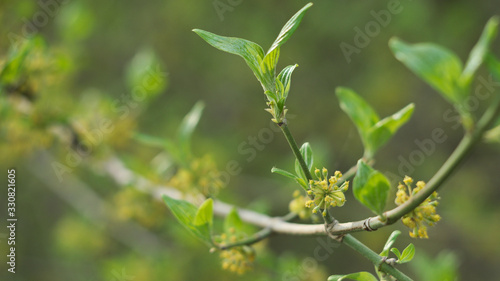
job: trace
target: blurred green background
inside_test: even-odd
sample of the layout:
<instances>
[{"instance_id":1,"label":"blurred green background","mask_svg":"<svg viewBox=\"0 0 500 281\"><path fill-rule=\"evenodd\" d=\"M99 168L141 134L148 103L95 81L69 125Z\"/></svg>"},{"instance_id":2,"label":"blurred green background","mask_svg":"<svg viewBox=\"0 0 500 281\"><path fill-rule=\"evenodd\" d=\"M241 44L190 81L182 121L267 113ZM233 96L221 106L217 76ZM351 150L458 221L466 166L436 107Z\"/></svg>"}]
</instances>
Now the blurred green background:
<instances>
[{"instance_id":1,"label":"blurred green background","mask_svg":"<svg viewBox=\"0 0 500 281\"><path fill-rule=\"evenodd\" d=\"M236 161L242 169L218 195L219 199L275 215L284 215L297 185L270 172L271 166L292 169L293 157L282 134L265 135L272 126L260 85L241 59L213 49L190 30L199 28L223 35L241 37L258 43L266 49L274 40L283 25L307 1L149 1L145 2L80 0L24 1L3 0L0 4L0 55L4 64L13 39L37 33L44 39L39 56L29 59L30 89L38 115L25 122L17 122L13 113L2 112L1 169L17 168L17 274L6 274L7 229L0 231L2 280L326 280L326 276L373 269L369 262L346 247L336 247L328 259L310 267L310 258L318 244L317 237L274 236L258 245L255 270L241 276L222 270L218 257L184 231L163 204L131 188L122 188L101 170L100 161L114 155L129 160L131 166L154 182L165 183L147 168L154 167L158 151L130 139L130 132L134 130L160 137L171 137L185 115L197 101L204 100L206 107L191 144L196 156L210 154L221 172L230 161ZM362 146L354 126L340 109L334 93L337 86L351 87L361 95L384 117L412 102L417 106L414 116L377 155L375 167L395 181L402 180L401 164L417 147L414 141L430 138L433 129L442 127L448 138L410 172L414 179L427 181L451 152L460 139L463 130L442 116L452 107L394 58L386 44L393 35L409 42L434 42L455 51L464 61L490 16L500 15L500 7L496 1L402 1L400 14L392 14L388 23L372 36L367 44L347 60L339 47L342 42L355 45L356 27L362 30L374 19L373 12L387 10L388 1L317 1L305 16L300 27L282 49L278 69L298 62L288 101L290 127L298 142L311 142L317 165L344 172L362 156ZM424 274L434 271L457 271L461 280L500 280L500 245L497 240L500 229L499 145L481 144L466 160L439 191L442 199L438 211L443 221L429 230L429 240L410 239L401 223L370 233L360 233L355 236L375 250L381 249L392 230L401 229L403 233L396 246L401 249L411 241L417 246L417 260L400 268L418 280L432 280ZM42 150L58 161L64 162L69 152L69 144L46 137L50 122L78 121L91 127L97 115L116 120L114 133L99 145L59 183L55 174L45 173L48 163L37 160ZM125 103L133 113L122 119L110 113L114 102L130 96L134 88L134 70L158 61L168 74L142 104ZM91 214L83 213L85 201L68 186L77 184L69 179L78 179L107 205ZM333 213L339 221L359 220L371 215L349 193L347 205ZM6 206L6 188L2 193L2 206ZM127 222L138 228L127 233ZM500 39L493 47L500 56ZM251 138L258 138L258 146L250 145ZM1 221L5 222L5 213L2 209Z\"/></svg>"}]
</instances>

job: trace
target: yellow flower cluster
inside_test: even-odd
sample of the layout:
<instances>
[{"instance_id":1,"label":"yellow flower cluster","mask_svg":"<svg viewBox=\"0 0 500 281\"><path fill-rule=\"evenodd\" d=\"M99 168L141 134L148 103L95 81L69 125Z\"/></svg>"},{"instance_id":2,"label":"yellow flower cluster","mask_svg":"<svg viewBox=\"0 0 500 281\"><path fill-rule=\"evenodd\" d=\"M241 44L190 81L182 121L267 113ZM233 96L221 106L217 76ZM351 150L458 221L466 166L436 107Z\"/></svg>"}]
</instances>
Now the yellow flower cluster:
<instances>
[{"instance_id":1,"label":"yellow flower cluster","mask_svg":"<svg viewBox=\"0 0 500 281\"><path fill-rule=\"evenodd\" d=\"M163 204L152 199L150 195L132 187L127 187L114 195L112 199L113 205L113 211L117 219L121 221L135 220L136 221L145 227L150 228L160 227L164 221L165 213Z\"/></svg>"},{"instance_id":2,"label":"yellow flower cluster","mask_svg":"<svg viewBox=\"0 0 500 281\"><path fill-rule=\"evenodd\" d=\"M411 229L410 236L416 238L428 238L427 230L427 226L432 226L442 218L436 213L436 207L438 204L437 199L439 199L437 192L433 192L427 199L411 212L402 217L402 223ZM411 177L405 176L403 183L400 183L396 195L395 204L400 205L409 200L414 195L420 191L425 187L425 182L421 181L418 181L415 188L412 188L413 179Z\"/></svg>"},{"instance_id":3,"label":"yellow flower cluster","mask_svg":"<svg viewBox=\"0 0 500 281\"><path fill-rule=\"evenodd\" d=\"M321 172L318 168L314 171L317 180L310 180L309 184L310 188L307 192L309 196L313 199L306 202L305 205L308 209L314 205L317 206L313 209L313 213L317 213L319 210L323 210L323 216L326 216L327 208L331 206L332 207L339 207L343 206L346 200L344 193L348 189L349 183L348 181L344 181L340 187L336 184L342 176L342 173L340 171L336 171L333 176L328 179L328 172L326 168L323 168Z\"/></svg>"},{"instance_id":4,"label":"yellow flower cluster","mask_svg":"<svg viewBox=\"0 0 500 281\"><path fill-rule=\"evenodd\" d=\"M224 184L218 175L218 171L215 163L209 155L202 156L204 157L192 160L188 168L180 168L173 178L172 178L168 184L184 192L201 193L206 196L215 195L224 187Z\"/></svg>"},{"instance_id":5,"label":"yellow flower cluster","mask_svg":"<svg viewBox=\"0 0 500 281\"><path fill-rule=\"evenodd\" d=\"M311 214L311 211L305 205L307 201L307 198L303 195L301 194L299 190L296 190L293 194L294 198L289 204L289 210L294 213L298 215L301 219L306 219L310 218Z\"/></svg>"},{"instance_id":6,"label":"yellow flower cluster","mask_svg":"<svg viewBox=\"0 0 500 281\"><path fill-rule=\"evenodd\" d=\"M252 268L255 257L255 252L250 246L244 245L230 248L226 250L222 250L219 255L222 261L222 268L226 270L240 274L244 273ZM234 243L238 241L240 237L234 234L234 229L229 229L232 234L228 235L225 233L221 234L216 240L219 240L221 246L226 245L229 243Z\"/></svg>"}]
</instances>

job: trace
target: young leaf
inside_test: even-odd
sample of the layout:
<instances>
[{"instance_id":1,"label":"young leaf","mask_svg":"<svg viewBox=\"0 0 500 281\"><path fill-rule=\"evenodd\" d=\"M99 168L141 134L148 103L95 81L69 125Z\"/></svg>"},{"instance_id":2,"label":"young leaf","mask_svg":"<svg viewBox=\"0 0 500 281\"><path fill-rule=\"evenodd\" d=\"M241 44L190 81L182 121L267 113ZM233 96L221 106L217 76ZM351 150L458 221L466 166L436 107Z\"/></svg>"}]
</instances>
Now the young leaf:
<instances>
[{"instance_id":1,"label":"young leaf","mask_svg":"<svg viewBox=\"0 0 500 281\"><path fill-rule=\"evenodd\" d=\"M193 220L193 224L196 226L201 226L207 224L208 224L210 230L213 222L213 202L212 198L209 198L202 203L198 209L196 214Z\"/></svg>"},{"instance_id":2,"label":"young leaf","mask_svg":"<svg viewBox=\"0 0 500 281\"><path fill-rule=\"evenodd\" d=\"M459 82L462 71L462 64L459 58L452 52L440 46L429 43L422 43L411 45L404 42L397 38L392 38L389 43L390 47L396 58L404 64L418 76L438 91L449 101L454 104L460 104L467 96L467 92L462 89Z\"/></svg>"},{"instance_id":3,"label":"young leaf","mask_svg":"<svg viewBox=\"0 0 500 281\"><path fill-rule=\"evenodd\" d=\"M499 22L499 17L492 17L487 23L479 40L472 50L470 54L462 74L462 82L465 86L469 86L475 73L479 67L485 59L491 45L497 34Z\"/></svg>"},{"instance_id":4,"label":"young leaf","mask_svg":"<svg viewBox=\"0 0 500 281\"><path fill-rule=\"evenodd\" d=\"M313 5L312 3L308 3L300 10L293 16L290 19L283 27L278 36L276 40L275 40L270 48L267 53L268 54L285 43L291 36L295 31L299 25L306 11Z\"/></svg>"},{"instance_id":5,"label":"young leaf","mask_svg":"<svg viewBox=\"0 0 500 281\"><path fill-rule=\"evenodd\" d=\"M356 199L371 210L378 215L382 215L387 199L390 186L388 179L383 174L367 165L363 160L358 160L357 169L353 184L353 192Z\"/></svg>"},{"instance_id":6,"label":"young leaf","mask_svg":"<svg viewBox=\"0 0 500 281\"><path fill-rule=\"evenodd\" d=\"M231 228L233 228L237 231L241 231L243 227L243 223L238 213L237 209L233 207L230 212L226 217L224 221L224 232L229 233Z\"/></svg>"},{"instance_id":7,"label":"young leaf","mask_svg":"<svg viewBox=\"0 0 500 281\"><path fill-rule=\"evenodd\" d=\"M400 251L396 248L392 248L391 251L392 252L395 254L398 259L399 261L401 257L401 255Z\"/></svg>"},{"instance_id":8,"label":"young leaf","mask_svg":"<svg viewBox=\"0 0 500 281\"><path fill-rule=\"evenodd\" d=\"M136 133L133 135L133 139L142 144L153 147L162 148L178 162L181 163L184 162L180 153L179 146L175 142L170 139L165 138L161 138L141 133Z\"/></svg>"},{"instance_id":9,"label":"young leaf","mask_svg":"<svg viewBox=\"0 0 500 281\"><path fill-rule=\"evenodd\" d=\"M179 145L184 156L190 155L190 149L191 137L193 132L199 121L204 108L204 103L199 100L193 107L190 111L184 118L178 130L178 135Z\"/></svg>"},{"instance_id":10,"label":"young leaf","mask_svg":"<svg viewBox=\"0 0 500 281\"><path fill-rule=\"evenodd\" d=\"M272 88L271 81L266 80L264 75L262 75L261 68L261 64L264 58L264 51L258 44L244 39L232 37L227 37L214 34L213 33L198 29L192 30L208 43L214 47L225 52L237 55L243 58L254 74L264 87L264 90L271 90Z\"/></svg>"},{"instance_id":11,"label":"young leaf","mask_svg":"<svg viewBox=\"0 0 500 281\"><path fill-rule=\"evenodd\" d=\"M356 126L361 136L363 137L371 127L375 125L379 120L378 116L371 106L351 89L340 87L336 89L336 94L339 100L341 109L349 116Z\"/></svg>"},{"instance_id":12,"label":"young leaf","mask_svg":"<svg viewBox=\"0 0 500 281\"><path fill-rule=\"evenodd\" d=\"M368 272L357 272L359 273L354 273L346 275L333 275L331 276L326 280L331 281L340 281L348 279L352 280L363 281L378 281L377 278L370 273Z\"/></svg>"},{"instance_id":13,"label":"young leaf","mask_svg":"<svg viewBox=\"0 0 500 281\"><path fill-rule=\"evenodd\" d=\"M398 263L402 264L405 263L410 262L413 258L415 254L415 248L413 244L411 242L403 251L400 258L397 259L399 259Z\"/></svg>"},{"instance_id":14,"label":"young leaf","mask_svg":"<svg viewBox=\"0 0 500 281\"><path fill-rule=\"evenodd\" d=\"M307 142L305 143L304 143L300 149L301 155L302 155L307 166L309 170L311 170L313 165L313 156L312 149L309 143Z\"/></svg>"},{"instance_id":15,"label":"young leaf","mask_svg":"<svg viewBox=\"0 0 500 281\"><path fill-rule=\"evenodd\" d=\"M197 207L187 201L174 199L168 196L164 195L163 199L168 207L177 219L189 232L202 241L208 245L212 245L210 229L208 224L199 225L195 225L193 222L196 216L197 212Z\"/></svg>"},{"instance_id":16,"label":"young leaf","mask_svg":"<svg viewBox=\"0 0 500 281\"><path fill-rule=\"evenodd\" d=\"M266 81L273 81L276 75L276 68L279 57L280 52L280 48L277 48L270 53L266 55L261 63L261 71L263 76L266 77ZM270 90L270 91L274 90L273 88L269 88L266 90Z\"/></svg>"},{"instance_id":17,"label":"young leaf","mask_svg":"<svg viewBox=\"0 0 500 281\"><path fill-rule=\"evenodd\" d=\"M389 251L392 246L396 241L398 237L401 233L401 231L397 230L396 230L392 232L384 246L383 250L380 254L380 256L384 257L388 257L389 253Z\"/></svg>"},{"instance_id":18,"label":"young leaf","mask_svg":"<svg viewBox=\"0 0 500 281\"><path fill-rule=\"evenodd\" d=\"M397 130L409 120L413 113L414 109L414 104L410 104L405 107L396 113L383 119L376 123L373 127L369 129L366 135L365 145L366 155L369 158L371 158L379 148L383 145L394 135Z\"/></svg>"},{"instance_id":19,"label":"young leaf","mask_svg":"<svg viewBox=\"0 0 500 281\"><path fill-rule=\"evenodd\" d=\"M167 79L165 73L162 73L161 66L161 62L157 54L152 49L146 48L137 53L128 64L126 70L126 81L131 92L132 91L139 87L145 91L144 97L148 100L162 92L165 88L167 84ZM147 88L143 86L147 84Z\"/></svg>"},{"instance_id":20,"label":"young leaf","mask_svg":"<svg viewBox=\"0 0 500 281\"><path fill-rule=\"evenodd\" d=\"M284 88L283 93L283 97L282 95L283 100L286 100L289 92L290 91L291 81L291 77L293 72L298 65L296 63L295 65L291 65L286 67L282 70L278 76L278 79L282 84Z\"/></svg>"},{"instance_id":21,"label":"young leaf","mask_svg":"<svg viewBox=\"0 0 500 281\"><path fill-rule=\"evenodd\" d=\"M297 177L297 176L285 170L274 167L271 170L272 174L273 173L279 174L292 179L296 179Z\"/></svg>"}]
</instances>

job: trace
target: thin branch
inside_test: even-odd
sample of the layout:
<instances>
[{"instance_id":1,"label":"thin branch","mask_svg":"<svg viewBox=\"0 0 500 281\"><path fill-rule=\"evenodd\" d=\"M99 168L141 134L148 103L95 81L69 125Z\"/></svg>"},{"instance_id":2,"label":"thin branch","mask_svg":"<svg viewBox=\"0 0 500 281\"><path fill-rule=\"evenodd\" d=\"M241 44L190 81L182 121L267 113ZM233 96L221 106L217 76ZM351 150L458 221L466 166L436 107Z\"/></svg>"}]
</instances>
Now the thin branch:
<instances>
[{"instance_id":1,"label":"thin branch","mask_svg":"<svg viewBox=\"0 0 500 281\"><path fill-rule=\"evenodd\" d=\"M303 157L297 144L290 131L286 122L284 123L279 125L288 143L301 167L301 168L305 175L307 179L307 183L312 180L312 176L308 167ZM332 217L328 211L326 211L326 214L322 216L326 224L332 224L337 221ZM319 211L323 214L323 210ZM313 199L315 198L310 198Z\"/></svg>"},{"instance_id":2,"label":"thin branch","mask_svg":"<svg viewBox=\"0 0 500 281\"><path fill-rule=\"evenodd\" d=\"M411 281L412 279L407 276L403 273L392 266L384 262L383 261L382 257L370 249L358 240L349 234L344 237L342 242L361 254L362 255L373 263L379 270L389 274L394 277L399 281Z\"/></svg>"}]
</instances>

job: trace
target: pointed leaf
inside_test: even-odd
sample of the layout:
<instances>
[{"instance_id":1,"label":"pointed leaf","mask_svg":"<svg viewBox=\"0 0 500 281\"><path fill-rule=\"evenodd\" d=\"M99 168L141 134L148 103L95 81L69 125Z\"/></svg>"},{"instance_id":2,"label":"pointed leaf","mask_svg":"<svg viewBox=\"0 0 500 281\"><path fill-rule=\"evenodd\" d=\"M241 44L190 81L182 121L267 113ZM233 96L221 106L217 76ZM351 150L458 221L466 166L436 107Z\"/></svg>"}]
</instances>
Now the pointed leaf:
<instances>
[{"instance_id":1,"label":"pointed leaf","mask_svg":"<svg viewBox=\"0 0 500 281\"><path fill-rule=\"evenodd\" d=\"M472 50L470 54L462 75L462 82L465 86L469 86L475 73L479 67L485 59L489 51L491 45L497 34L499 22L499 17L492 17L487 23L479 40Z\"/></svg>"},{"instance_id":2,"label":"pointed leaf","mask_svg":"<svg viewBox=\"0 0 500 281\"><path fill-rule=\"evenodd\" d=\"M198 209L194 219L193 220L193 224L196 226L201 226L207 224L208 223L210 230L213 222L213 202L212 198L209 198L202 203Z\"/></svg>"},{"instance_id":3,"label":"pointed leaf","mask_svg":"<svg viewBox=\"0 0 500 281\"><path fill-rule=\"evenodd\" d=\"M184 118L178 130L178 137L179 143L181 150L184 154L186 156L190 155L190 148L191 138L192 134L198 123L202 114L204 107L205 106L203 102L199 101L193 107L190 111Z\"/></svg>"},{"instance_id":4,"label":"pointed leaf","mask_svg":"<svg viewBox=\"0 0 500 281\"><path fill-rule=\"evenodd\" d=\"M232 37L227 37L214 34L213 33L198 29L192 30L208 43L214 47L225 52L237 55L243 58L254 74L264 87L264 90L270 90L263 85L269 86L272 81L268 81L262 74L261 69L261 64L264 58L264 52L258 44L244 39Z\"/></svg>"},{"instance_id":5,"label":"pointed leaf","mask_svg":"<svg viewBox=\"0 0 500 281\"><path fill-rule=\"evenodd\" d=\"M133 139L140 143L151 147L162 148L178 162L182 162L182 158L180 154L179 146L175 142L170 139L153 136L141 133L136 133L133 135Z\"/></svg>"},{"instance_id":6,"label":"pointed leaf","mask_svg":"<svg viewBox=\"0 0 500 281\"><path fill-rule=\"evenodd\" d=\"M208 224L200 225L198 226L193 224L193 222L197 212L197 207L189 202L182 200L177 200L165 195L164 194L163 198L167 206L181 224L192 234L199 239L205 243L210 246L212 243L211 238L210 229Z\"/></svg>"},{"instance_id":7,"label":"pointed leaf","mask_svg":"<svg viewBox=\"0 0 500 281\"><path fill-rule=\"evenodd\" d=\"M347 114L356 126L361 136L363 137L369 129L379 121L379 117L370 105L363 99L352 90L351 89L339 87L336 91L336 94L339 100L341 109Z\"/></svg>"},{"instance_id":8,"label":"pointed leaf","mask_svg":"<svg viewBox=\"0 0 500 281\"><path fill-rule=\"evenodd\" d=\"M291 65L286 67L282 70L278 76L278 79L282 84L284 88L283 93L283 99L286 100L291 86L291 77L293 72L298 66L298 64L294 64L296 65Z\"/></svg>"},{"instance_id":9,"label":"pointed leaf","mask_svg":"<svg viewBox=\"0 0 500 281\"><path fill-rule=\"evenodd\" d=\"M360 159L358 162L356 176L353 183L353 192L356 199L371 210L378 215L382 215L387 199L390 188L390 184L387 178L380 172L372 168Z\"/></svg>"},{"instance_id":10,"label":"pointed leaf","mask_svg":"<svg viewBox=\"0 0 500 281\"><path fill-rule=\"evenodd\" d=\"M357 272L359 273L354 273L346 275L333 275L331 276L326 280L331 281L340 281L350 279L350 280L365 281L378 281L377 278L370 273L368 272Z\"/></svg>"},{"instance_id":11,"label":"pointed leaf","mask_svg":"<svg viewBox=\"0 0 500 281\"><path fill-rule=\"evenodd\" d=\"M299 25L306 11L313 5L312 3L308 3L300 10L293 16L290 19L283 27L278 36L276 40L275 40L270 48L267 53L271 53L274 49L278 48L286 42L291 36L295 31Z\"/></svg>"},{"instance_id":12,"label":"pointed leaf","mask_svg":"<svg viewBox=\"0 0 500 281\"><path fill-rule=\"evenodd\" d=\"M274 167L273 167L271 171L273 173L279 174L292 179L296 179L297 177L297 176L285 170Z\"/></svg>"},{"instance_id":13,"label":"pointed leaf","mask_svg":"<svg viewBox=\"0 0 500 281\"><path fill-rule=\"evenodd\" d=\"M383 250L380 254L380 256L384 257L388 257L389 253L389 251L392 246L396 241L398 237L401 233L401 231L397 230L396 230L392 232L384 246Z\"/></svg>"},{"instance_id":14,"label":"pointed leaf","mask_svg":"<svg viewBox=\"0 0 500 281\"><path fill-rule=\"evenodd\" d=\"M410 45L397 38L390 39L389 44L396 58L404 64L418 76L443 95L445 99L454 104L460 104L467 96L467 92L462 89L459 82L462 71L462 64L459 58L452 52L440 46L429 43L422 43Z\"/></svg>"},{"instance_id":15,"label":"pointed leaf","mask_svg":"<svg viewBox=\"0 0 500 281\"><path fill-rule=\"evenodd\" d=\"M279 57L280 52L280 48L277 48L270 53L266 55L261 63L261 72L267 84L266 85L266 89L270 91L276 91L272 84L271 86L271 81L274 81L276 74L276 68Z\"/></svg>"},{"instance_id":16,"label":"pointed leaf","mask_svg":"<svg viewBox=\"0 0 500 281\"><path fill-rule=\"evenodd\" d=\"M305 175L302 169L298 160L296 158L295 163L295 167L294 165L295 171L297 176L305 181L307 180Z\"/></svg>"},{"instance_id":17,"label":"pointed leaf","mask_svg":"<svg viewBox=\"0 0 500 281\"><path fill-rule=\"evenodd\" d=\"M311 170L313 165L313 156L312 149L309 143L307 142L305 143L304 143L300 149L301 155L302 155L307 166L309 170Z\"/></svg>"},{"instance_id":18,"label":"pointed leaf","mask_svg":"<svg viewBox=\"0 0 500 281\"><path fill-rule=\"evenodd\" d=\"M396 248L392 248L391 251L392 252L395 254L398 259L399 261L401 257L401 255L400 251Z\"/></svg>"},{"instance_id":19,"label":"pointed leaf","mask_svg":"<svg viewBox=\"0 0 500 281\"><path fill-rule=\"evenodd\" d=\"M295 180L307 191L309 189L307 184L305 180L302 178L297 177Z\"/></svg>"},{"instance_id":20,"label":"pointed leaf","mask_svg":"<svg viewBox=\"0 0 500 281\"><path fill-rule=\"evenodd\" d=\"M397 130L409 120L413 113L414 109L414 104L410 104L405 107L396 113L383 119L376 123L373 127L368 130L367 135L365 142L365 146L367 157L371 158L379 148L383 145L395 134Z\"/></svg>"},{"instance_id":21,"label":"pointed leaf","mask_svg":"<svg viewBox=\"0 0 500 281\"><path fill-rule=\"evenodd\" d=\"M233 207L230 212L226 217L224 221L224 232L229 233L231 228L233 228L237 231L242 231L243 225L243 223L238 213L237 209Z\"/></svg>"},{"instance_id":22,"label":"pointed leaf","mask_svg":"<svg viewBox=\"0 0 500 281\"><path fill-rule=\"evenodd\" d=\"M399 259L398 263L402 264L405 263L410 262L413 258L415 254L415 248L413 244L411 242L403 251L400 258Z\"/></svg>"}]
</instances>

